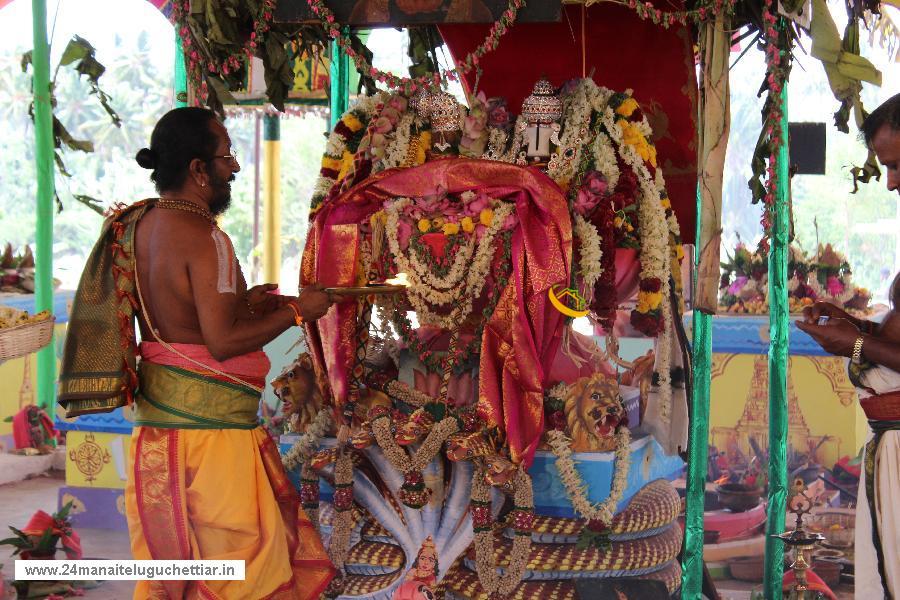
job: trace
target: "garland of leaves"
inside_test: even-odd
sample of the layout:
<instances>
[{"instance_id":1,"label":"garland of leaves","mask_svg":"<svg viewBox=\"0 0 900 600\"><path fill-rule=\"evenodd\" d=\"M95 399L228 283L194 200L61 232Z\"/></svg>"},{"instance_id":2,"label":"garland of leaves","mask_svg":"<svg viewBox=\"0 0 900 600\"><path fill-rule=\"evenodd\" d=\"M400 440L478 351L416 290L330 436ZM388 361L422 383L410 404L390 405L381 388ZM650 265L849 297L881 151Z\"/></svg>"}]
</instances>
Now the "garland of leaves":
<instances>
[{"instance_id":1,"label":"garland of leaves","mask_svg":"<svg viewBox=\"0 0 900 600\"><path fill-rule=\"evenodd\" d=\"M490 486L486 482L486 472L481 468L473 479L470 508L472 515L476 569L482 588L489 598L508 597L520 583L526 571L531 549L534 505L532 480L523 469L519 469L514 480L515 489L513 497L514 509L510 516L515 535L509 559L509 563L501 577L497 572L497 565L494 555L494 536L492 523Z\"/></svg>"},{"instance_id":2,"label":"garland of leaves","mask_svg":"<svg viewBox=\"0 0 900 600\"><path fill-rule=\"evenodd\" d=\"M618 4L626 6L631 9L643 20L649 20L656 25L667 29L677 23L683 25L690 23L698 24L714 18L724 10L729 14L733 12L735 0L727 0L727 3L720 0L705 3L698 8L679 11L664 11L656 7L650 2L644 2L640 0L631 0L623 1L619 0ZM601 0L587 0L586 5L590 5Z\"/></svg>"},{"instance_id":3,"label":"garland of leaves","mask_svg":"<svg viewBox=\"0 0 900 600\"><path fill-rule=\"evenodd\" d=\"M510 0L507 8L498 20L494 22L482 44L457 63L458 67L413 78L409 77L402 77L375 68L367 58L353 47L352 39L339 27L332 12L326 5L324 0L307 0L312 12L317 15L330 38L336 41L348 56L355 64L358 71L375 79L393 89L399 89L406 95L410 95L421 89L440 91L443 82L457 80L477 67L482 57L497 48L500 39L516 21L518 10L525 5L525 0Z\"/></svg>"}]
</instances>

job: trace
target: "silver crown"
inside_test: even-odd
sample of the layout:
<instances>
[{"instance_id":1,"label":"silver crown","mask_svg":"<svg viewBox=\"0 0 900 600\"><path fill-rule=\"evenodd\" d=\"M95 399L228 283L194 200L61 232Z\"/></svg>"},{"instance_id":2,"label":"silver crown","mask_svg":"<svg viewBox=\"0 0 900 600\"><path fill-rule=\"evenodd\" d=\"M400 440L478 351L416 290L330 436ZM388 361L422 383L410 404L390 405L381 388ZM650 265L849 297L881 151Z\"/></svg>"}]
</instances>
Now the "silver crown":
<instances>
[{"instance_id":1,"label":"silver crown","mask_svg":"<svg viewBox=\"0 0 900 600\"><path fill-rule=\"evenodd\" d=\"M562 115L562 101L557 95L551 83L545 78L541 78L535 85L532 94L525 99L522 105L521 114L529 125L541 124L545 125L558 122Z\"/></svg>"},{"instance_id":2,"label":"silver crown","mask_svg":"<svg viewBox=\"0 0 900 600\"><path fill-rule=\"evenodd\" d=\"M429 115L429 103L431 94L423 88L420 88L409 98L408 103L409 108L421 119L428 119Z\"/></svg>"},{"instance_id":3,"label":"silver crown","mask_svg":"<svg viewBox=\"0 0 900 600\"><path fill-rule=\"evenodd\" d=\"M430 95L425 103L427 107L426 109L430 118L433 132L453 132L461 130L459 104L453 95L445 92L438 92Z\"/></svg>"}]
</instances>

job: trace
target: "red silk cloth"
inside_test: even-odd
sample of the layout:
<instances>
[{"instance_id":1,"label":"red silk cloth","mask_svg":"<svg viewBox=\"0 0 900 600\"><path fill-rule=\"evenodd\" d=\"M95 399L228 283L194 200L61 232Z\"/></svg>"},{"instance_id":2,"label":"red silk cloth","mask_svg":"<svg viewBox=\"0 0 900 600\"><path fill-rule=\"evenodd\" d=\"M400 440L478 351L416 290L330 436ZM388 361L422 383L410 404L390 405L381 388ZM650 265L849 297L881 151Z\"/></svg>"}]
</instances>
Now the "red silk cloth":
<instances>
[{"instance_id":1,"label":"red silk cloth","mask_svg":"<svg viewBox=\"0 0 900 600\"><path fill-rule=\"evenodd\" d=\"M489 97L504 96L512 113L519 114L522 100L530 94L537 80L544 75L557 87L570 78L587 77L594 69L593 79L599 84L616 91L634 90L634 96L650 123L668 193L679 222L684 243L692 243L695 233L697 174L697 87L692 38L688 27L678 24L666 29L641 19L630 9L610 3L599 3L589 8L565 4L561 23L518 23L505 34L496 50L481 58L479 64L483 71L478 88ZM483 41L490 26L473 24L451 24L438 27L454 58L463 57ZM475 81L474 70L462 83L471 91ZM584 17L585 40L581 35L582 13ZM671 4L681 8L677 0Z\"/></svg>"},{"instance_id":2,"label":"red silk cloth","mask_svg":"<svg viewBox=\"0 0 900 600\"><path fill-rule=\"evenodd\" d=\"M189 360L171 351L158 342L142 341L139 347L139 353L143 360L157 364L177 367L202 374L221 381L232 382L230 378L219 375L208 369L213 369L236 376L258 387L265 387L267 375L272 365L264 351L257 351L219 361L212 356L206 345L198 344L172 343L168 345L190 359ZM202 368L197 363L204 365L207 369Z\"/></svg>"},{"instance_id":3,"label":"red silk cloth","mask_svg":"<svg viewBox=\"0 0 900 600\"><path fill-rule=\"evenodd\" d=\"M315 216L304 254L301 281L305 285L316 281L327 286L349 286L357 283L361 275L358 267L360 236L359 224L364 223L391 198L435 195L439 186L452 195L476 189L503 201L515 202L519 225L512 234L512 275L489 322L485 325L480 358L479 413L489 426L499 426L505 431L513 460L529 466L543 430L543 386L560 344L565 318L549 303L548 290L554 286L568 287L572 254L572 232L566 199L557 185L539 170L499 162L464 159L447 159L428 162L418 167L380 172L322 207ZM309 343L318 362L326 370L336 406L340 409L349 397L349 378L355 354L356 304L347 302L339 305L310 327Z\"/></svg>"},{"instance_id":4,"label":"red silk cloth","mask_svg":"<svg viewBox=\"0 0 900 600\"><path fill-rule=\"evenodd\" d=\"M40 538L47 529L52 529L52 534L58 536L62 543L64 552L69 560L76 560L82 558L82 551L79 535L61 520L56 520L50 515L44 511L38 510L31 518L22 531L28 535Z\"/></svg>"},{"instance_id":5,"label":"red silk cloth","mask_svg":"<svg viewBox=\"0 0 900 600\"><path fill-rule=\"evenodd\" d=\"M32 448L38 448L39 440L35 438L39 435L44 438L45 443L50 443L57 438L58 435L52 420L43 409L35 407L33 406L27 406L15 414L13 418L12 430L15 447L17 449ZM46 437L38 431L33 431L33 426L31 421L32 413L37 412L38 426L44 430Z\"/></svg>"},{"instance_id":6,"label":"red silk cloth","mask_svg":"<svg viewBox=\"0 0 900 600\"><path fill-rule=\"evenodd\" d=\"M884 394L874 395L860 399L860 405L867 417L871 421L900 421L900 392L889 392Z\"/></svg>"}]
</instances>

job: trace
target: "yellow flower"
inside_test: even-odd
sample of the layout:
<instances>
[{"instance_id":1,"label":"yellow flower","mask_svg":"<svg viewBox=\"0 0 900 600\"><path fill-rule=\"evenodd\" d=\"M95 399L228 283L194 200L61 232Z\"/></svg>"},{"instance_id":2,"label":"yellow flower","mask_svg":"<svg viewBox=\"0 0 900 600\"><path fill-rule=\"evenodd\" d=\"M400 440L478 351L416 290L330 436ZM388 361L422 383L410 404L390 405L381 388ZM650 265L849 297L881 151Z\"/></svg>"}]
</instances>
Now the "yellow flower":
<instances>
[{"instance_id":1,"label":"yellow flower","mask_svg":"<svg viewBox=\"0 0 900 600\"><path fill-rule=\"evenodd\" d=\"M649 155L649 159L648 159L650 163L654 168L657 167L657 151L654 145L651 144L647 144L648 151Z\"/></svg>"},{"instance_id":2,"label":"yellow flower","mask_svg":"<svg viewBox=\"0 0 900 600\"><path fill-rule=\"evenodd\" d=\"M354 132L360 131L363 127L362 122L354 115L351 113L346 113L341 119L347 128Z\"/></svg>"},{"instance_id":3,"label":"yellow flower","mask_svg":"<svg viewBox=\"0 0 900 600\"><path fill-rule=\"evenodd\" d=\"M685 255L683 245L679 244L677 244L675 248L676 256L677 260L680 261L684 259Z\"/></svg>"},{"instance_id":4,"label":"yellow flower","mask_svg":"<svg viewBox=\"0 0 900 600\"><path fill-rule=\"evenodd\" d=\"M643 142L646 143L646 142L638 127L634 124L629 122L624 119L617 120L617 122L622 132L623 138L623 142L628 145L636 146Z\"/></svg>"},{"instance_id":5,"label":"yellow flower","mask_svg":"<svg viewBox=\"0 0 900 600\"><path fill-rule=\"evenodd\" d=\"M370 218L370 224L373 228L376 224L385 225L387 219L384 209L373 214Z\"/></svg>"},{"instance_id":6,"label":"yellow flower","mask_svg":"<svg viewBox=\"0 0 900 600\"><path fill-rule=\"evenodd\" d=\"M671 202L669 198L665 197L661 199L661 204L664 209L670 209L671 207Z\"/></svg>"},{"instance_id":7,"label":"yellow flower","mask_svg":"<svg viewBox=\"0 0 900 600\"><path fill-rule=\"evenodd\" d=\"M330 157L326 155L322 159L321 166L324 168L339 171L343 162L339 159Z\"/></svg>"},{"instance_id":8,"label":"yellow flower","mask_svg":"<svg viewBox=\"0 0 900 600\"><path fill-rule=\"evenodd\" d=\"M466 216L462 218L460 223L464 232L468 233L472 233L475 229L475 225L471 217Z\"/></svg>"},{"instance_id":9,"label":"yellow flower","mask_svg":"<svg viewBox=\"0 0 900 600\"><path fill-rule=\"evenodd\" d=\"M616 228L620 228L624 222L623 218L617 216L614 220L614 225Z\"/></svg>"},{"instance_id":10,"label":"yellow flower","mask_svg":"<svg viewBox=\"0 0 900 600\"><path fill-rule=\"evenodd\" d=\"M342 180L349 172L353 164L353 160L354 158L353 154L345 150L343 154L341 165L338 176L337 175L337 180Z\"/></svg>"},{"instance_id":11,"label":"yellow flower","mask_svg":"<svg viewBox=\"0 0 900 600\"><path fill-rule=\"evenodd\" d=\"M443 225L442 230L445 235L455 235L459 233L460 227L458 223L454 223L450 222Z\"/></svg>"},{"instance_id":12,"label":"yellow flower","mask_svg":"<svg viewBox=\"0 0 900 600\"><path fill-rule=\"evenodd\" d=\"M493 220L493 210L489 208L485 208L480 212L479 217L480 223L486 227L488 227L492 224Z\"/></svg>"},{"instance_id":13,"label":"yellow flower","mask_svg":"<svg viewBox=\"0 0 900 600\"><path fill-rule=\"evenodd\" d=\"M415 165L420 165L426 163L426 150L431 147L432 136L430 131L424 131L419 135L418 144L415 161Z\"/></svg>"},{"instance_id":14,"label":"yellow flower","mask_svg":"<svg viewBox=\"0 0 900 600\"><path fill-rule=\"evenodd\" d=\"M629 97L619 105L620 106L616 109L616 113L625 117L630 117L633 113L639 106L637 102L633 98Z\"/></svg>"},{"instance_id":15,"label":"yellow flower","mask_svg":"<svg viewBox=\"0 0 900 600\"><path fill-rule=\"evenodd\" d=\"M430 230L431 226L431 220L423 218L419 220L417 225L420 232L422 233L426 233Z\"/></svg>"},{"instance_id":16,"label":"yellow flower","mask_svg":"<svg viewBox=\"0 0 900 600\"><path fill-rule=\"evenodd\" d=\"M434 217L431 221L432 227L436 230L441 230L443 227L446 221L443 217Z\"/></svg>"}]
</instances>

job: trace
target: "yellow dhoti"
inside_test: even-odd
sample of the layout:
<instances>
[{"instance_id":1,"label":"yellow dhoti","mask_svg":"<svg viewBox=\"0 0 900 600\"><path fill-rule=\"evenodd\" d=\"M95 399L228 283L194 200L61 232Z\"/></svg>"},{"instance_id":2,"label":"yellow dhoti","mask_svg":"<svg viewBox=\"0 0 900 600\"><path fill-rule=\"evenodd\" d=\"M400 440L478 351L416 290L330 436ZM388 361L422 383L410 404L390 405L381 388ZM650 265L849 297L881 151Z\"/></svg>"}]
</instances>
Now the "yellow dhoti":
<instances>
[{"instance_id":1,"label":"yellow dhoti","mask_svg":"<svg viewBox=\"0 0 900 600\"><path fill-rule=\"evenodd\" d=\"M253 600L260 599L317 599L336 573L314 528L302 510L298 494L286 476L275 444L262 428L217 413L214 420L203 415L211 397L235 407L248 404L247 391L229 383L202 378L195 373L186 374L183 369L145 363L141 365L142 392L137 401L137 423L132 436L129 477L125 493L126 509L134 559L211 560L244 560L246 578L242 581L139 581L133 598ZM184 393L184 398L163 398L163 393Z\"/></svg>"}]
</instances>

